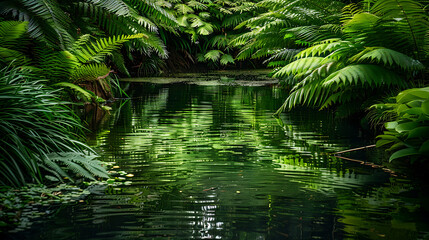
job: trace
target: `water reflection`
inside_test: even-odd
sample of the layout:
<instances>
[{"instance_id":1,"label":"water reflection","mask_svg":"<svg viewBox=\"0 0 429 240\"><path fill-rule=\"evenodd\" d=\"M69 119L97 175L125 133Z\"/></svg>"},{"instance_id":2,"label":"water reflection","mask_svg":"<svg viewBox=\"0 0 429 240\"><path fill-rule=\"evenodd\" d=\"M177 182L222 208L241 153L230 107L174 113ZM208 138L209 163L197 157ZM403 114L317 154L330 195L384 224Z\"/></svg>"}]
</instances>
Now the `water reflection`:
<instances>
[{"instance_id":1,"label":"water reflection","mask_svg":"<svg viewBox=\"0 0 429 240\"><path fill-rule=\"evenodd\" d=\"M34 239L416 239L423 238L428 231L428 221L420 218L421 199L402 196L413 191L415 187L407 180L395 178L380 170L330 157L327 153L365 145L358 128L352 124L335 122L329 114L298 110L276 119L270 115L282 104L284 97L278 88L267 87L198 86L192 85L143 85L133 87L133 100L118 103L117 112L112 115L110 125L91 138L91 144L99 150L104 160L117 162L123 170L134 174L133 185L119 189L108 189L105 193L93 196L88 204L75 206L65 209L52 221L45 224L41 232L35 231ZM376 161L377 154L373 153L357 157Z\"/></svg>"}]
</instances>

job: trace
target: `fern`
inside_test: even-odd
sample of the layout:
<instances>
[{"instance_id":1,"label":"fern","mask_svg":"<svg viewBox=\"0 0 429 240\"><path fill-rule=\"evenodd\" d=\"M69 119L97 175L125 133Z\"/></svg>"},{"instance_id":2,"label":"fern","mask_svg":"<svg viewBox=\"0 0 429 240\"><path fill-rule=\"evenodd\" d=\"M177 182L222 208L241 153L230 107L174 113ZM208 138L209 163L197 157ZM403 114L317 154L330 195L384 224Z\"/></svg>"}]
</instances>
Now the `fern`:
<instances>
[{"instance_id":1,"label":"fern","mask_svg":"<svg viewBox=\"0 0 429 240\"><path fill-rule=\"evenodd\" d=\"M228 65L226 64L232 63L232 64L234 63L234 59L231 55L227 54L224 54L220 59L220 63L223 65Z\"/></svg>"},{"instance_id":2,"label":"fern","mask_svg":"<svg viewBox=\"0 0 429 240\"><path fill-rule=\"evenodd\" d=\"M158 1L150 0L125 0L125 2L137 9L143 16L151 16L155 19L162 21L162 23L166 24L169 26L173 26L173 27L177 26L177 21L175 17L170 13L161 7L157 4L155 3Z\"/></svg>"},{"instance_id":3,"label":"fern","mask_svg":"<svg viewBox=\"0 0 429 240\"><path fill-rule=\"evenodd\" d=\"M366 65L363 64L359 65L351 65L341 69L338 71L333 73L327 77L324 81L323 86L330 86L334 84L344 85L367 85L371 87L379 87L383 85L387 86L394 85L405 87L407 86L406 82L396 74L379 66L371 65Z\"/></svg>"},{"instance_id":4,"label":"fern","mask_svg":"<svg viewBox=\"0 0 429 240\"><path fill-rule=\"evenodd\" d=\"M71 78L70 77L73 73L74 69L80 65L77 58L71 52L67 51L52 51L49 49L41 47L36 48L37 57L36 60L37 64L36 66L43 70L43 75L53 83L66 80Z\"/></svg>"},{"instance_id":5,"label":"fern","mask_svg":"<svg viewBox=\"0 0 429 240\"><path fill-rule=\"evenodd\" d=\"M326 60L325 58L319 57L311 57L307 58L299 59L285 66L278 71L273 76L273 77L278 78L282 78L289 75L294 75L300 73L306 72L309 70L311 70L319 67L327 61L333 61L331 60Z\"/></svg>"},{"instance_id":6,"label":"fern","mask_svg":"<svg viewBox=\"0 0 429 240\"><path fill-rule=\"evenodd\" d=\"M82 63L86 63L93 62L100 63L104 60L105 56L116 50L125 42L131 39L143 38L143 37L147 38L146 34L137 34L133 35L124 36L126 35L119 36L115 36L107 38L99 39L94 43L92 43L81 48L75 49L72 50L77 59Z\"/></svg>"},{"instance_id":7,"label":"fern","mask_svg":"<svg viewBox=\"0 0 429 240\"><path fill-rule=\"evenodd\" d=\"M125 2L116 0L86 0L90 3L96 6L98 6L105 9L109 12L114 13L119 16L123 16L130 15L130 9L129 7Z\"/></svg>"},{"instance_id":8,"label":"fern","mask_svg":"<svg viewBox=\"0 0 429 240\"><path fill-rule=\"evenodd\" d=\"M71 152L63 152L59 153L51 153L46 155L42 162L43 166L47 169L52 169L51 173L52 172L57 172L62 178L70 176L64 171L60 171L61 168L71 173L76 176L80 176L88 179L95 180L94 176L102 178L109 178L107 171L103 168L100 161L94 160L97 156L95 155L87 155L79 153Z\"/></svg>"},{"instance_id":9,"label":"fern","mask_svg":"<svg viewBox=\"0 0 429 240\"><path fill-rule=\"evenodd\" d=\"M13 15L18 16L19 20L28 20L28 30L31 37L43 41L49 45L49 46L64 49L73 39L68 31L71 21L68 15L63 11L58 3L54 0L17 0L18 4L14 1L6 0L1 3L0 10L3 14L13 13Z\"/></svg>"},{"instance_id":10,"label":"fern","mask_svg":"<svg viewBox=\"0 0 429 240\"><path fill-rule=\"evenodd\" d=\"M223 52L219 50L212 50L208 52L204 55L204 59L206 60L217 61L220 59L221 54L223 54Z\"/></svg>"},{"instance_id":11,"label":"fern","mask_svg":"<svg viewBox=\"0 0 429 240\"><path fill-rule=\"evenodd\" d=\"M407 38L410 39L413 45L413 49L417 52L416 58L419 59L422 55L422 49L424 37L429 29L429 19L427 13L424 9L423 5L417 1L411 0L377 0L371 8L371 12L383 16L383 19L397 21L404 24L397 25L399 32L406 35Z\"/></svg>"},{"instance_id":12,"label":"fern","mask_svg":"<svg viewBox=\"0 0 429 240\"><path fill-rule=\"evenodd\" d=\"M86 64L74 69L70 77L74 83L77 83L87 81L95 81L99 79L99 77L104 76L110 73L111 69L104 64Z\"/></svg>"},{"instance_id":13,"label":"fern","mask_svg":"<svg viewBox=\"0 0 429 240\"><path fill-rule=\"evenodd\" d=\"M391 49L381 48L377 48L367 52L359 58L358 62L364 62L369 60L370 62L381 63L387 66L391 66L395 64L396 66L408 71L416 70L420 70L424 69L424 65L420 62L404 54Z\"/></svg>"}]
</instances>

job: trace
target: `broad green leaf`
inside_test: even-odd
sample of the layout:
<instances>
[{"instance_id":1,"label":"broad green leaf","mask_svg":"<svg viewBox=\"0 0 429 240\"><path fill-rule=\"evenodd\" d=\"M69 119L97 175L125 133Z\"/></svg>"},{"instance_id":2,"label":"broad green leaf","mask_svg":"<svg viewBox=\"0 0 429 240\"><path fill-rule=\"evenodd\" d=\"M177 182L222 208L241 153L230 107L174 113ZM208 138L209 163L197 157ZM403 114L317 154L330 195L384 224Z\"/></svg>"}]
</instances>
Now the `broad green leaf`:
<instances>
[{"instance_id":1,"label":"broad green leaf","mask_svg":"<svg viewBox=\"0 0 429 240\"><path fill-rule=\"evenodd\" d=\"M425 126L423 127L419 127L415 128L409 132L407 137L410 138L420 138L424 137L429 138L429 126Z\"/></svg>"},{"instance_id":2,"label":"broad green leaf","mask_svg":"<svg viewBox=\"0 0 429 240\"><path fill-rule=\"evenodd\" d=\"M394 144L388 149L387 150L388 152L397 151L395 150L401 149L407 146L402 142L399 142Z\"/></svg>"},{"instance_id":3,"label":"broad green leaf","mask_svg":"<svg viewBox=\"0 0 429 240\"><path fill-rule=\"evenodd\" d=\"M398 94L396 98L397 103L406 103L411 101L420 99L420 100L424 99L426 100L428 98L429 94L429 87L425 87L427 88L418 88L408 89Z\"/></svg>"},{"instance_id":4,"label":"broad green leaf","mask_svg":"<svg viewBox=\"0 0 429 240\"><path fill-rule=\"evenodd\" d=\"M420 152L413 148L407 148L394 152L389 159L390 162L396 159L411 156L418 155L419 153Z\"/></svg>"},{"instance_id":5,"label":"broad green leaf","mask_svg":"<svg viewBox=\"0 0 429 240\"><path fill-rule=\"evenodd\" d=\"M398 124L398 122L388 122L386 123L385 124L385 128L389 130L394 130Z\"/></svg>"},{"instance_id":6,"label":"broad green leaf","mask_svg":"<svg viewBox=\"0 0 429 240\"><path fill-rule=\"evenodd\" d=\"M381 147L388 144L394 143L394 142L393 140L389 140L381 139L382 140L378 140L376 143L376 147Z\"/></svg>"},{"instance_id":7,"label":"broad green leaf","mask_svg":"<svg viewBox=\"0 0 429 240\"><path fill-rule=\"evenodd\" d=\"M378 135L377 138L380 138L386 140L398 140L396 136L394 135Z\"/></svg>"},{"instance_id":8,"label":"broad green leaf","mask_svg":"<svg viewBox=\"0 0 429 240\"><path fill-rule=\"evenodd\" d=\"M415 108L411 108L402 112L403 114L407 114L421 116L419 115L423 114L423 112L421 108L419 107L413 107Z\"/></svg>"},{"instance_id":9,"label":"broad green leaf","mask_svg":"<svg viewBox=\"0 0 429 240\"><path fill-rule=\"evenodd\" d=\"M426 101L422 103L421 108L424 113L428 115L429 115L429 95L427 96L428 100L426 100Z\"/></svg>"},{"instance_id":10,"label":"broad green leaf","mask_svg":"<svg viewBox=\"0 0 429 240\"><path fill-rule=\"evenodd\" d=\"M429 157L429 140L428 140L424 142L421 146L419 150L420 153L426 155L428 155Z\"/></svg>"},{"instance_id":11,"label":"broad green leaf","mask_svg":"<svg viewBox=\"0 0 429 240\"><path fill-rule=\"evenodd\" d=\"M419 123L417 122L404 122L406 123L401 123L396 126L395 129L396 131L400 133L403 132L410 131L414 129L419 126Z\"/></svg>"}]
</instances>

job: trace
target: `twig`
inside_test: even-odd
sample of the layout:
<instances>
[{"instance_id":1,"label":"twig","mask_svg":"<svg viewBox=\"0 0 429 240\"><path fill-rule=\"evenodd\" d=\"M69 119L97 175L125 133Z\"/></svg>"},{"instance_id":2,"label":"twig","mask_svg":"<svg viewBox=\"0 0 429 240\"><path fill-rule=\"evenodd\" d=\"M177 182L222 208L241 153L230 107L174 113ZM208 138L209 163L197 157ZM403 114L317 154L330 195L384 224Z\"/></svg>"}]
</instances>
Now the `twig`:
<instances>
[{"instance_id":1,"label":"twig","mask_svg":"<svg viewBox=\"0 0 429 240\"><path fill-rule=\"evenodd\" d=\"M374 147L377 145L369 145L367 146L362 147L346 150L334 153L334 155L338 154L342 154L343 153L355 151Z\"/></svg>"}]
</instances>

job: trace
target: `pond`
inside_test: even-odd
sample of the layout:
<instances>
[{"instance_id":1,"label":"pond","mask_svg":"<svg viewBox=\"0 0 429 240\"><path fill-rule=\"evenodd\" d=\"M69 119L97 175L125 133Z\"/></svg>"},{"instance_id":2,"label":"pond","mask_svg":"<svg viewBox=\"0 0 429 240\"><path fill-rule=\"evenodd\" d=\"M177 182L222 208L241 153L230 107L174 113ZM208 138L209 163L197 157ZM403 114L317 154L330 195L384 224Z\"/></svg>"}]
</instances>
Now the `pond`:
<instances>
[{"instance_id":1,"label":"pond","mask_svg":"<svg viewBox=\"0 0 429 240\"><path fill-rule=\"evenodd\" d=\"M418 184L402 176L397 176L384 169L332 157L331 153L372 144L372 137L366 137L355 123L334 121L331 113L299 109L281 115L278 120L271 115L283 102L286 94L276 86L237 86L230 84L217 85L207 84L161 84L141 83L132 85L132 99L117 102L110 118L90 140L90 144L100 153L103 160L116 163L122 170L134 174L131 186L112 187L91 196L86 202L63 208L56 215L40 224L19 239L240 239L427 239L429 235L428 209ZM370 149L343 155L349 158L380 163L381 153Z\"/></svg>"}]
</instances>

